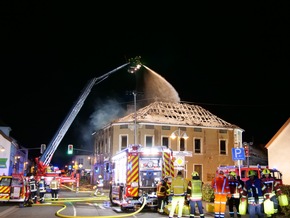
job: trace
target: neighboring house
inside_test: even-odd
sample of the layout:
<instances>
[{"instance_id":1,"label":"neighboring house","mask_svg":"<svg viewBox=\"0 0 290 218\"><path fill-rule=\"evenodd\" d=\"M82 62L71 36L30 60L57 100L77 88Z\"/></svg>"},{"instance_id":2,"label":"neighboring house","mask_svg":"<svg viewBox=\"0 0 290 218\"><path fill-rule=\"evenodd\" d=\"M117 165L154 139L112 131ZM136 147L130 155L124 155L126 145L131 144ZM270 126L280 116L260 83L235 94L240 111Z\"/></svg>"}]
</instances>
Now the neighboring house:
<instances>
[{"instance_id":1,"label":"neighboring house","mask_svg":"<svg viewBox=\"0 0 290 218\"><path fill-rule=\"evenodd\" d=\"M155 102L133 113L119 119L115 120L95 133L94 149L96 154L94 162L99 169L100 167L100 172L105 178L110 175L110 169L107 168L112 156L129 145L135 143L145 147L149 147L161 145L171 148L176 158L184 158L183 164L175 169L183 169L185 173L185 177L189 179L193 170L198 171L201 177L204 182L210 182L215 175L217 167L236 164L232 158L232 148L237 147L242 147L242 134L244 130L237 126L221 119L200 106L181 103ZM173 133L178 137L175 139L170 138ZM183 153L189 156L178 156ZM187 140L182 136L188 136Z\"/></svg>"},{"instance_id":2,"label":"neighboring house","mask_svg":"<svg viewBox=\"0 0 290 218\"><path fill-rule=\"evenodd\" d=\"M277 168L283 175L283 183L287 185L290 185L290 176L289 169L290 161L289 157L290 151L290 117L284 124L265 146L267 148L268 152L268 159L269 167L272 168Z\"/></svg>"},{"instance_id":3,"label":"neighboring house","mask_svg":"<svg viewBox=\"0 0 290 218\"><path fill-rule=\"evenodd\" d=\"M22 149L19 148L19 146L15 140L10 135L11 128L6 126L0 126L0 175L12 175L12 173L20 173L27 174L26 169L28 164L27 159L27 150L26 152Z\"/></svg>"}]
</instances>

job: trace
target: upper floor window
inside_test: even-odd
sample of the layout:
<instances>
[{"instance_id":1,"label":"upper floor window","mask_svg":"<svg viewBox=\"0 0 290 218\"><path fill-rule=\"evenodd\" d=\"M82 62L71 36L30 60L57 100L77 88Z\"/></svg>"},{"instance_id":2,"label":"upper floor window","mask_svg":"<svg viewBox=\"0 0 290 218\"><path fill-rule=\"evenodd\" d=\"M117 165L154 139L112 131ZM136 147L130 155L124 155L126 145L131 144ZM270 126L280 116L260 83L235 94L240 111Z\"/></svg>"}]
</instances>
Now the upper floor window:
<instances>
[{"instance_id":1,"label":"upper floor window","mask_svg":"<svg viewBox=\"0 0 290 218\"><path fill-rule=\"evenodd\" d=\"M165 147L169 148L169 137L167 136L162 136L162 146L167 146Z\"/></svg>"},{"instance_id":2,"label":"upper floor window","mask_svg":"<svg viewBox=\"0 0 290 218\"><path fill-rule=\"evenodd\" d=\"M128 142L128 136L126 135L121 135L120 138L121 136L120 143L120 149L122 150L126 148L127 148Z\"/></svg>"},{"instance_id":3,"label":"upper floor window","mask_svg":"<svg viewBox=\"0 0 290 218\"><path fill-rule=\"evenodd\" d=\"M128 129L128 125L120 125L120 129Z\"/></svg>"},{"instance_id":4,"label":"upper floor window","mask_svg":"<svg viewBox=\"0 0 290 218\"><path fill-rule=\"evenodd\" d=\"M226 155L227 153L227 145L226 140L220 140L219 142L219 146L220 154L222 155Z\"/></svg>"},{"instance_id":5,"label":"upper floor window","mask_svg":"<svg viewBox=\"0 0 290 218\"><path fill-rule=\"evenodd\" d=\"M202 128L194 128L194 132L202 132Z\"/></svg>"},{"instance_id":6,"label":"upper floor window","mask_svg":"<svg viewBox=\"0 0 290 218\"><path fill-rule=\"evenodd\" d=\"M199 138L194 138L194 153L199 154L201 154L201 139Z\"/></svg>"},{"instance_id":7,"label":"upper floor window","mask_svg":"<svg viewBox=\"0 0 290 218\"><path fill-rule=\"evenodd\" d=\"M219 133L227 133L227 130L223 129L221 129L220 128Z\"/></svg>"},{"instance_id":8,"label":"upper floor window","mask_svg":"<svg viewBox=\"0 0 290 218\"><path fill-rule=\"evenodd\" d=\"M178 139L180 140L179 144L180 142L180 149L179 147L180 151L185 151L186 150L185 145L185 139L183 138Z\"/></svg>"},{"instance_id":9,"label":"upper floor window","mask_svg":"<svg viewBox=\"0 0 290 218\"><path fill-rule=\"evenodd\" d=\"M148 147L152 147L153 145L153 136L147 136L149 135L145 136L145 146Z\"/></svg>"}]
</instances>

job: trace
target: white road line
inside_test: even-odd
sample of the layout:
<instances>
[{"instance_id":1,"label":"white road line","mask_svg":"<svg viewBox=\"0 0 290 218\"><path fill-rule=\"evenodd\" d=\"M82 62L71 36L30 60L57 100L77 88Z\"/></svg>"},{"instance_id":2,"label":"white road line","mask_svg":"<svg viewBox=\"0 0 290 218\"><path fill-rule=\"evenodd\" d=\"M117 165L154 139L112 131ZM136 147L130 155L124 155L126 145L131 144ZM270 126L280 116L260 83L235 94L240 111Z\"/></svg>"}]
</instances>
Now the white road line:
<instances>
[{"instance_id":1,"label":"white road line","mask_svg":"<svg viewBox=\"0 0 290 218\"><path fill-rule=\"evenodd\" d=\"M73 204L72 202L67 202L72 205L73 211L73 216L76 216L76 208Z\"/></svg>"}]
</instances>

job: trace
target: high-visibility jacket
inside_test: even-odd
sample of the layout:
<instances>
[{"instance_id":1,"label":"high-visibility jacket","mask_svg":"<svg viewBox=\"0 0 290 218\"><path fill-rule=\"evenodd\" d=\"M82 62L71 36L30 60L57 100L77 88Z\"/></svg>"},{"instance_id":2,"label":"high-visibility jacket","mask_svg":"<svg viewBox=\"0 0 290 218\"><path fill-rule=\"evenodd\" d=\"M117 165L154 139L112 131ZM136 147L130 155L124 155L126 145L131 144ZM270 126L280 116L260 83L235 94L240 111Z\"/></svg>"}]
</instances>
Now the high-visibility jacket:
<instances>
[{"instance_id":1,"label":"high-visibility jacket","mask_svg":"<svg viewBox=\"0 0 290 218\"><path fill-rule=\"evenodd\" d=\"M104 185L104 180L103 179L99 179L97 182L97 187L102 188Z\"/></svg>"},{"instance_id":2,"label":"high-visibility jacket","mask_svg":"<svg viewBox=\"0 0 290 218\"><path fill-rule=\"evenodd\" d=\"M236 179L231 179L230 178L229 183L230 192L233 198L240 198L241 195L243 190L242 191L242 186L240 182Z\"/></svg>"},{"instance_id":3,"label":"high-visibility jacket","mask_svg":"<svg viewBox=\"0 0 290 218\"><path fill-rule=\"evenodd\" d=\"M219 175L217 176L213 179L211 184L213 189L214 189L214 194L224 194L230 196L230 191L228 178L223 175Z\"/></svg>"},{"instance_id":4,"label":"high-visibility jacket","mask_svg":"<svg viewBox=\"0 0 290 218\"><path fill-rule=\"evenodd\" d=\"M159 185L158 183L157 190L157 194L156 192L157 196L158 197L165 197L166 195L166 187L162 185L162 183L160 183Z\"/></svg>"},{"instance_id":5,"label":"high-visibility jacket","mask_svg":"<svg viewBox=\"0 0 290 218\"><path fill-rule=\"evenodd\" d=\"M44 193L42 192L46 192L46 184L44 179L42 179L38 182L38 186L39 192Z\"/></svg>"},{"instance_id":6,"label":"high-visibility jacket","mask_svg":"<svg viewBox=\"0 0 290 218\"><path fill-rule=\"evenodd\" d=\"M174 179L173 180L171 184L170 190L170 194L174 196L182 196L186 195L187 191L188 181L187 183L186 179L185 179L180 176L178 176Z\"/></svg>"},{"instance_id":7,"label":"high-visibility jacket","mask_svg":"<svg viewBox=\"0 0 290 218\"><path fill-rule=\"evenodd\" d=\"M50 183L50 187L52 190L56 190L59 189L59 181L55 179L53 181L52 179Z\"/></svg>"},{"instance_id":8,"label":"high-visibility jacket","mask_svg":"<svg viewBox=\"0 0 290 218\"><path fill-rule=\"evenodd\" d=\"M276 192L281 192L281 190L279 186L279 185L274 178L270 177L266 178L263 178L261 179L264 184L266 187L265 191L263 192L266 194L270 194L270 196L272 196L276 194Z\"/></svg>"},{"instance_id":9,"label":"high-visibility jacket","mask_svg":"<svg viewBox=\"0 0 290 218\"><path fill-rule=\"evenodd\" d=\"M263 194L266 188L267 187L263 184L262 180L256 177L254 180L249 179L249 180L246 181L244 186L243 191L242 197L245 198L248 196L248 204L262 204L264 200L264 198Z\"/></svg>"},{"instance_id":10,"label":"high-visibility jacket","mask_svg":"<svg viewBox=\"0 0 290 218\"><path fill-rule=\"evenodd\" d=\"M35 179L31 179L31 181L30 179L28 183L29 185L30 191L32 192L36 192L37 191L36 180Z\"/></svg>"},{"instance_id":11,"label":"high-visibility jacket","mask_svg":"<svg viewBox=\"0 0 290 218\"><path fill-rule=\"evenodd\" d=\"M198 201L202 200L202 181L200 180L196 180L192 179L194 180L189 181L187 191L187 195L190 199L190 200L194 201Z\"/></svg>"}]
</instances>

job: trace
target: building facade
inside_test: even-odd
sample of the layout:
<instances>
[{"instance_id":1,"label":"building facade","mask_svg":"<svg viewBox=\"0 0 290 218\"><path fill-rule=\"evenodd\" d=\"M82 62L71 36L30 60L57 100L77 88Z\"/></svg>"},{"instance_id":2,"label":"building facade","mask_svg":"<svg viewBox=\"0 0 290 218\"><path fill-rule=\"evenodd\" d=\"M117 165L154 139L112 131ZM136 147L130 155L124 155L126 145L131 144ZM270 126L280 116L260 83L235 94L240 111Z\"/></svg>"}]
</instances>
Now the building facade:
<instances>
[{"instance_id":1,"label":"building facade","mask_svg":"<svg viewBox=\"0 0 290 218\"><path fill-rule=\"evenodd\" d=\"M203 182L210 182L215 175L217 167L238 164L233 161L232 154L232 148L243 147L242 142L242 134L244 130L219 118L200 106L181 103L176 103L154 102L147 106L122 118L113 121L103 128L96 131L94 144L95 154L94 161L96 170L97 168L99 173L94 175L94 179L100 174L104 177L105 185L108 185L110 180L110 165L111 157L131 144L139 144L144 147L151 147L159 145L165 146L172 149L175 162L175 170L183 170L186 178L190 179L192 171L198 171Z\"/></svg>"}]
</instances>

